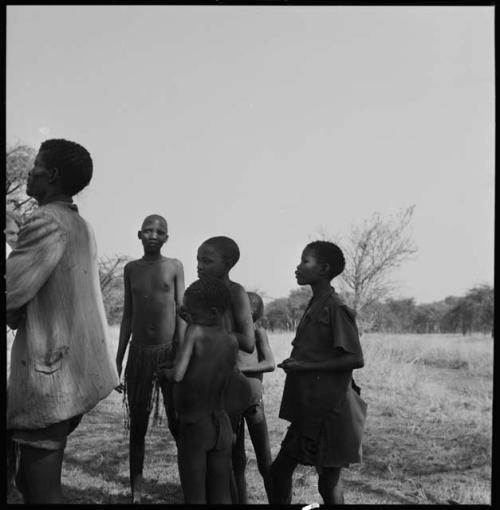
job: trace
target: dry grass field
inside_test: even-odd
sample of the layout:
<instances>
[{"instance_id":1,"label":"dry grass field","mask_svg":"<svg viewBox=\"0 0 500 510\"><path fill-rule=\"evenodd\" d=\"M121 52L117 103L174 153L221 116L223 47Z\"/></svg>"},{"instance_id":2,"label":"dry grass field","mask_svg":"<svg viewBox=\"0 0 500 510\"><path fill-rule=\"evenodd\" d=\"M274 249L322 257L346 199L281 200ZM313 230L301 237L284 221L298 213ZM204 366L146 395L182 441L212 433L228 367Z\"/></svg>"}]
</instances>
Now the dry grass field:
<instances>
[{"instance_id":1,"label":"dry grass field","mask_svg":"<svg viewBox=\"0 0 500 510\"><path fill-rule=\"evenodd\" d=\"M490 504L493 367L493 339L487 336L431 335L384 335L366 334L362 338L366 367L355 372L355 379L362 389L362 396L369 406L363 448L364 462L343 472L346 504L446 504L450 500L462 504ZM114 392L81 420L81 424L69 438L63 469L63 490L68 504L117 504L129 502L128 473L128 440L123 425L123 410L121 396ZM164 421L158 428L150 428L147 438L145 470L145 503L158 504L183 503L177 468L175 446ZM273 456L277 454L287 423L277 417L285 374L278 369L265 377L265 402ZM295 473L293 503L321 502L314 468L300 466ZM251 445L247 439L249 503L266 503L266 497ZM289 356L292 333L270 334L270 340L277 362ZM15 491L7 500L11 503L21 502ZM117 340L117 328L113 328L113 342Z\"/></svg>"}]
</instances>

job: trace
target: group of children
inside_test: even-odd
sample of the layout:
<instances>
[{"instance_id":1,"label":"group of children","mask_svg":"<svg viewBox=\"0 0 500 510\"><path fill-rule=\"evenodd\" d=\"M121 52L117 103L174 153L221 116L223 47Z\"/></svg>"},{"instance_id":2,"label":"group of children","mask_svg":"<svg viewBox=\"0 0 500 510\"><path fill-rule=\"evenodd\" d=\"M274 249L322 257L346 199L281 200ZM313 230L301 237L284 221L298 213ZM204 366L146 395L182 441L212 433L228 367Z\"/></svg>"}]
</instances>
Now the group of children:
<instances>
[{"instance_id":1,"label":"group of children","mask_svg":"<svg viewBox=\"0 0 500 510\"><path fill-rule=\"evenodd\" d=\"M168 224L162 216L150 215L145 218L138 233L144 252L143 257L128 263L124 269L124 304L116 360L117 375L121 376L127 346L128 355L122 383L114 385L117 391L123 392L128 411L131 503L141 503L145 439L151 412L158 416L159 394L162 394L169 429L176 443L179 472L185 503L248 503L246 483L245 424L248 429L269 503L291 503L292 475L298 463L315 466L319 476L318 490L326 504L344 503L340 477L341 468L360 461L361 443L366 407L352 378L352 370L363 367L363 357L353 312L342 302L331 285L331 280L343 271L345 263L342 251L333 242L317 241L306 245L296 272L297 284L311 286L312 296L294 338L291 356L277 365L287 373L279 416L291 423L273 462L263 402L263 373L275 370L275 362L265 329L260 324L264 309L262 299L230 279L229 272L239 260L240 252L235 241L225 236L211 237L200 245L197 252L197 280L185 289L183 266L179 260L163 256L161 251L168 238Z\"/></svg>"},{"instance_id":2,"label":"group of children","mask_svg":"<svg viewBox=\"0 0 500 510\"><path fill-rule=\"evenodd\" d=\"M278 365L287 373L280 416L292 423L273 464L263 401L263 373L274 370L275 364L265 329L259 325L264 306L261 298L230 279L229 273L239 259L239 248L233 239L223 236L209 238L199 246L197 256L198 279L184 291L183 267L179 260L163 257L160 250L168 238L167 222L162 216L152 215L145 219L138 234L144 249L144 257L127 264L124 271L125 302L116 363L120 374L125 350L131 337L124 384L130 419L130 479L133 502L140 502L145 438L150 413L157 399L158 389L162 389L169 428L177 444L179 474L186 503L248 503L245 476L245 422L248 428L269 503L291 503L291 477L298 463L318 466L319 490L325 503L343 503L339 469L360 460L361 436L366 408L352 381L352 370L363 366L363 358L353 313L343 304L329 282L342 271L345 263L340 247L325 241L310 243L304 250L296 275L298 284L311 286L313 295L297 331L292 356Z\"/></svg>"}]
</instances>

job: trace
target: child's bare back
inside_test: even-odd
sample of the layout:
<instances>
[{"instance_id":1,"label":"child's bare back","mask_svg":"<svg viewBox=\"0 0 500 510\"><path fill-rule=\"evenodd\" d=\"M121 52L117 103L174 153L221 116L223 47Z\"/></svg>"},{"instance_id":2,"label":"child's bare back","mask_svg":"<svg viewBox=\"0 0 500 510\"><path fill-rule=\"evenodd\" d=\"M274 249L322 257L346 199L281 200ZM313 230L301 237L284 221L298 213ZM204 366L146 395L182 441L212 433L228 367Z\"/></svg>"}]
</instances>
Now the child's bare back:
<instances>
[{"instance_id":1,"label":"child's bare back","mask_svg":"<svg viewBox=\"0 0 500 510\"><path fill-rule=\"evenodd\" d=\"M174 389L174 400L180 421L186 421L202 414L206 414L212 411L224 409L225 405L224 399L226 387L236 362L238 347L236 339L219 326L202 326L193 324L188 328L185 338L185 342L193 342L193 347L189 365L182 381Z\"/></svg>"}]
</instances>

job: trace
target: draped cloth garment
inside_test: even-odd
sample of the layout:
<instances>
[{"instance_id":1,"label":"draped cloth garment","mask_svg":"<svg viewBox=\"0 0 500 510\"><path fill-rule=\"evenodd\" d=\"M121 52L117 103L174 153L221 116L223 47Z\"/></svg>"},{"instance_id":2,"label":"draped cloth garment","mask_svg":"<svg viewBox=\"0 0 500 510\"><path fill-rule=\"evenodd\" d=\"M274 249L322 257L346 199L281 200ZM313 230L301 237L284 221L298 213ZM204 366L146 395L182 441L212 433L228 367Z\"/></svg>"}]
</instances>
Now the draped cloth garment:
<instances>
[{"instance_id":1,"label":"draped cloth garment","mask_svg":"<svg viewBox=\"0 0 500 510\"><path fill-rule=\"evenodd\" d=\"M8 392L7 429L33 429L42 428L88 411L108 395L120 383L109 347L106 320L99 281L96 244L92 228L79 214L75 204L63 202L53 202L38 208L26 222L19 233L17 246L10 254L6 264L6 312L23 312L12 347Z\"/></svg>"}]
</instances>

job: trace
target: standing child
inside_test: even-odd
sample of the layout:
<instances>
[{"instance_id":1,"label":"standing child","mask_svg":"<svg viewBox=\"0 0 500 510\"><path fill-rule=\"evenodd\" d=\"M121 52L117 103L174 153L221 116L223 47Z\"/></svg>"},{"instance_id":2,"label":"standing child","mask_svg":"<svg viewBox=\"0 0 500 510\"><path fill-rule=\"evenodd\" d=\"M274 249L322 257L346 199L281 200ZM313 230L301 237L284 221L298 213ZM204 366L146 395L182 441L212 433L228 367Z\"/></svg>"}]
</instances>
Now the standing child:
<instances>
[{"instance_id":1,"label":"standing child","mask_svg":"<svg viewBox=\"0 0 500 510\"><path fill-rule=\"evenodd\" d=\"M213 277L195 281L186 291L181 312L189 323L186 334L173 368L162 369L162 374L174 383L174 401L179 420L178 451L178 462L180 478L186 504L231 504L230 486L232 433L230 420L224 409L226 389L236 363L238 345L235 336L227 333L223 325L223 316L230 304L231 296L223 282Z\"/></svg>"},{"instance_id":2,"label":"standing child","mask_svg":"<svg viewBox=\"0 0 500 510\"><path fill-rule=\"evenodd\" d=\"M255 330L256 348L251 355L239 350L238 364L241 371L247 378L252 390L252 394L260 395L259 401L248 408L244 411L239 425L235 448L234 467L236 482L240 496L240 503L248 504L245 475L246 462L245 445L245 422L246 422L256 457L258 468L263 480L268 500L270 503L271 493L270 468L272 461L268 430L264 411L263 392L263 373L273 371L275 367L274 357L270 347L266 331L260 324L260 320L263 316L264 308L263 301L257 293L249 292L248 293Z\"/></svg>"},{"instance_id":3,"label":"standing child","mask_svg":"<svg viewBox=\"0 0 500 510\"><path fill-rule=\"evenodd\" d=\"M352 379L352 370L364 367L363 357L353 311L342 302L330 284L331 280L344 270L345 262L343 254L339 247L327 241L316 241L306 245L295 274L299 285L311 285L313 295L298 326L291 356L278 365L286 371L286 377L279 417L291 422L278 454L271 467L273 486L273 504L291 504L292 475L298 463L315 466L319 476L318 488L325 504L344 504L344 499L340 478L341 468L361 461L361 441L366 411L366 405L359 396Z\"/></svg>"},{"instance_id":4,"label":"standing child","mask_svg":"<svg viewBox=\"0 0 500 510\"><path fill-rule=\"evenodd\" d=\"M175 348L182 340L186 324L181 318L176 316L176 307L181 305L184 289L184 275L182 263L176 259L162 256L161 249L168 239L168 229L166 220L157 214L146 217L138 234L144 248L144 257L128 263L124 269L124 307L116 359L118 374L122 373L122 364L127 345L131 339L124 380L125 395L128 402L130 425L129 447L130 479L133 503L141 503L145 441L152 404L156 402L155 416L158 412L158 400L160 386L163 397L169 428L175 439L177 425L172 395L172 389L166 380L160 380L155 376L159 363L173 361L175 354Z\"/></svg>"},{"instance_id":5,"label":"standing child","mask_svg":"<svg viewBox=\"0 0 500 510\"><path fill-rule=\"evenodd\" d=\"M248 295L243 287L238 283L231 281L229 277L229 272L239 260L240 254L238 246L233 239L223 236L217 236L207 240L198 248L197 259L197 266L198 276L202 279L207 276L212 276L222 281L227 287L231 296L230 306L222 319L227 332L235 334L238 341L239 352L253 353L255 346L255 335ZM227 411L236 437L243 412L260 401L261 394L249 381L241 371L238 363L235 368L228 388L227 403ZM245 494L239 494L234 475L231 481L233 503L239 503ZM236 448L233 448L233 467L238 465Z\"/></svg>"}]
</instances>

